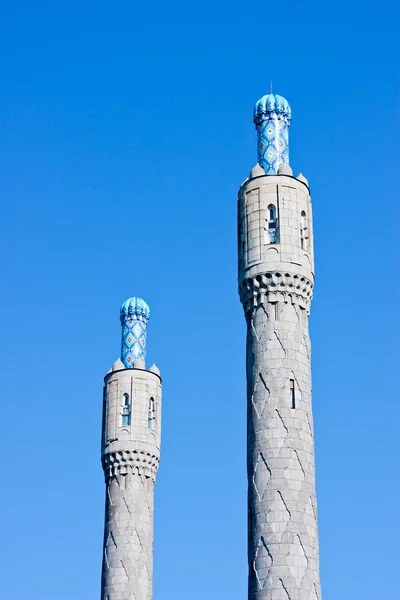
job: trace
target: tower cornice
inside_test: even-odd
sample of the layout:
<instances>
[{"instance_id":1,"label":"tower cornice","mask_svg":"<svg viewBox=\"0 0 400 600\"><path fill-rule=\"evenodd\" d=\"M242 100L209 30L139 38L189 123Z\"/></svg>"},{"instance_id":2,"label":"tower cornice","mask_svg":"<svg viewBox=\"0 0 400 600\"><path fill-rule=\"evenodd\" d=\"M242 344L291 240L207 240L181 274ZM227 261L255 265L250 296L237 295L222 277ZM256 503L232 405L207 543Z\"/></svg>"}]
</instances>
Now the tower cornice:
<instances>
[{"instance_id":1,"label":"tower cornice","mask_svg":"<svg viewBox=\"0 0 400 600\"><path fill-rule=\"evenodd\" d=\"M239 196L243 188L253 181L264 178L268 178L268 183L273 181L273 179L288 178L300 183L305 186L310 194L310 188L308 184L304 181L300 173L296 178L296 176L285 174L262 174L257 176L246 179L240 186L238 192ZM281 183L278 180L277 183ZM311 202L311 197L310 200Z\"/></svg>"},{"instance_id":2,"label":"tower cornice","mask_svg":"<svg viewBox=\"0 0 400 600\"><path fill-rule=\"evenodd\" d=\"M106 453L102 458L102 464L106 482L113 476L132 474L135 475L143 475L150 478L154 481L159 465L159 456L143 450L135 450L131 451L119 451Z\"/></svg>"},{"instance_id":3,"label":"tower cornice","mask_svg":"<svg viewBox=\"0 0 400 600\"><path fill-rule=\"evenodd\" d=\"M154 371L147 369L143 369L136 367L134 367L134 369L127 368L121 369L116 369L111 371L106 374L104 378L104 382L106 382L109 378L117 373L122 373L120 372L126 371L130 374L137 371L140 372L150 373L156 376L160 381L162 384L162 379L160 374L159 374Z\"/></svg>"},{"instance_id":4,"label":"tower cornice","mask_svg":"<svg viewBox=\"0 0 400 600\"><path fill-rule=\"evenodd\" d=\"M269 272L264 274L246 278L239 284L239 294L244 310L245 314L266 303L274 303L279 301L290 302L309 312L313 291L313 282L305 276L300 277L296 274L275 272Z\"/></svg>"}]
</instances>

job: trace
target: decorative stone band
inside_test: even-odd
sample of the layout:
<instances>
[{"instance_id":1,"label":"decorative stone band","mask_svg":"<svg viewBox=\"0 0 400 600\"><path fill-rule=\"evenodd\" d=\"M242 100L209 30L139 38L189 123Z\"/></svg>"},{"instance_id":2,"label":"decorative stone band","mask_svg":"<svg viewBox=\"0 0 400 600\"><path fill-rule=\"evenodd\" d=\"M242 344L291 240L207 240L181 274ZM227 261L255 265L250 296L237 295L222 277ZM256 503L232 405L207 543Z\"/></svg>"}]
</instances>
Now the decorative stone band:
<instances>
[{"instance_id":1,"label":"decorative stone band","mask_svg":"<svg viewBox=\"0 0 400 600\"><path fill-rule=\"evenodd\" d=\"M312 298L313 288L313 283L305 277L286 273L272 272L246 279L239 285L239 295L246 315L265 303L274 303L282 301L296 304L308 312Z\"/></svg>"},{"instance_id":2,"label":"decorative stone band","mask_svg":"<svg viewBox=\"0 0 400 600\"><path fill-rule=\"evenodd\" d=\"M108 453L103 456L102 461L106 483L112 476L119 475L135 474L140 476L143 475L155 481L155 477L159 464L159 457L150 453L142 451L131 451L127 450Z\"/></svg>"}]
</instances>

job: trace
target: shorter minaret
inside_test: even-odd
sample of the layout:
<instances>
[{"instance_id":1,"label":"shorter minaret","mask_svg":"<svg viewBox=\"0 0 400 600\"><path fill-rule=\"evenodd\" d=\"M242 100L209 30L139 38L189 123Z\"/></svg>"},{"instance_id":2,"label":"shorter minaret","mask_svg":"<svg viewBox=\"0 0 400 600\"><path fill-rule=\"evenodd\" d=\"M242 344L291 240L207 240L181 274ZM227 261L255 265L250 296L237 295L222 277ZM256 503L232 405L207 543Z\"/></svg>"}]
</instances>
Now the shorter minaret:
<instances>
[{"instance_id":1,"label":"shorter minaret","mask_svg":"<svg viewBox=\"0 0 400 600\"><path fill-rule=\"evenodd\" d=\"M145 370L146 340L146 331L150 313L148 306L142 299L133 297L122 304L120 314L122 329L122 347L121 356L106 375L103 400L102 461L106 484L106 499L101 600L152 600L154 483L160 456L161 414L161 381L159 369L154 364L149 370Z\"/></svg>"}]
</instances>

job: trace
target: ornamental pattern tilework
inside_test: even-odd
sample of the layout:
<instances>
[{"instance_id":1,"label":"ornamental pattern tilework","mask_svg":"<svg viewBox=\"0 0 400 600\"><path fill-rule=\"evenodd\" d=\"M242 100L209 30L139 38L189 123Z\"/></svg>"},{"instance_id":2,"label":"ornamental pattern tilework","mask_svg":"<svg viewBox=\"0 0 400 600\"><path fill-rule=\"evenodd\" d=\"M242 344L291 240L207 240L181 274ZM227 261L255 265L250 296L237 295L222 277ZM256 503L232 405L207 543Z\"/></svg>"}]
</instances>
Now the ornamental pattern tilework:
<instances>
[{"instance_id":1,"label":"ornamental pattern tilework","mask_svg":"<svg viewBox=\"0 0 400 600\"><path fill-rule=\"evenodd\" d=\"M121 307L120 314L122 329L121 360L126 368L133 368L135 360L140 358L145 362L146 351L147 326L150 314L150 310L147 304L140 298L133 297L124 302Z\"/></svg>"},{"instance_id":2,"label":"ornamental pattern tilework","mask_svg":"<svg viewBox=\"0 0 400 600\"><path fill-rule=\"evenodd\" d=\"M261 98L256 104L254 110L254 122L256 126L258 139L258 163L263 167L266 174L276 174L280 165L285 164L289 164L289 128L291 117L291 110L289 104L283 97L277 95L269 94Z\"/></svg>"}]
</instances>

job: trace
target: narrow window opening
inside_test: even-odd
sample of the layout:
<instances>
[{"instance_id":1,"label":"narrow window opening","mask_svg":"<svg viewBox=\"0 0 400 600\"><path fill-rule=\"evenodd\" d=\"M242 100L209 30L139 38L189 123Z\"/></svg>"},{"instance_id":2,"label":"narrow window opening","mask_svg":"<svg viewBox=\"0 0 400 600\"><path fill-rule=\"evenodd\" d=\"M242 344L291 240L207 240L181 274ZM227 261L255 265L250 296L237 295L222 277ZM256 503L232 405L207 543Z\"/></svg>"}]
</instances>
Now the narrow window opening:
<instances>
[{"instance_id":1,"label":"narrow window opening","mask_svg":"<svg viewBox=\"0 0 400 600\"><path fill-rule=\"evenodd\" d=\"M274 306L275 320L279 320L279 306L277 301Z\"/></svg>"},{"instance_id":2,"label":"narrow window opening","mask_svg":"<svg viewBox=\"0 0 400 600\"><path fill-rule=\"evenodd\" d=\"M154 419L154 399L152 396L149 400L148 413L148 427L149 429L153 429Z\"/></svg>"},{"instance_id":3,"label":"narrow window opening","mask_svg":"<svg viewBox=\"0 0 400 600\"><path fill-rule=\"evenodd\" d=\"M294 409L296 408L295 389L295 383L293 379L290 379L290 392L291 404L291 408Z\"/></svg>"},{"instance_id":4,"label":"narrow window opening","mask_svg":"<svg viewBox=\"0 0 400 600\"><path fill-rule=\"evenodd\" d=\"M107 399L106 388L104 385L103 392L103 402L102 423L102 438L105 445L106 443L106 430L107 420L106 416L107 406Z\"/></svg>"},{"instance_id":5,"label":"narrow window opening","mask_svg":"<svg viewBox=\"0 0 400 600\"><path fill-rule=\"evenodd\" d=\"M243 228L243 223L242 219L239 218L238 229L238 240L241 258L245 257L244 256L245 244L245 238Z\"/></svg>"},{"instance_id":6,"label":"narrow window opening","mask_svg":"<svg viewBox=\"0 0 400 600\"><path fill-rule=\"evenodd\" d=\"M269 221L276 221L276 211L274 206L272 205L271 204L268 208L268 215Z\"/></svg>"},{"instance_id":7,"label":"narrow window opening","mask_svg":"<svg viewBox=\"0 0 400 600\"><path fill-rule=\"evenodd\" d=\"M250 540L252 539L253 523L253 510L250 506L249 508L248 511L248 539Z\"/></svg>"},{"instance_id":8,"label":"narrow window opening","mask_svg":"<svg viewBox=\"0 0 400 600\"><path fill-rule=\"evenodd\" d=\"M308 251L308 233L307 220L305 211L301 211L300 229L300 233L301 249L307 251Z\"/></svg>"},{"instance_id":9,"label":"narrow window opening","mask_svg":"<svg viewBox=\"0 0 400 600\"><path fill-rule=\"evenodd\" d=\"M267 218L265 222L264 232L265 242L267 244L271 244L278 243L278 222L276 210L275 206L271 204L268 206L267 213Z\"/></svg>"},{"instance_id":10,"label":"narrow window opening","mask_svg":"<svg viewBox=\"0 0 400 600\"><path fill-rule=\"evenodd\" d=\"M123 403L121 417L121 425L124 426L130 426L131 424L131 409L130 398L129 394L125 393L123 397Z\"/></svg>"}]
</instances>

